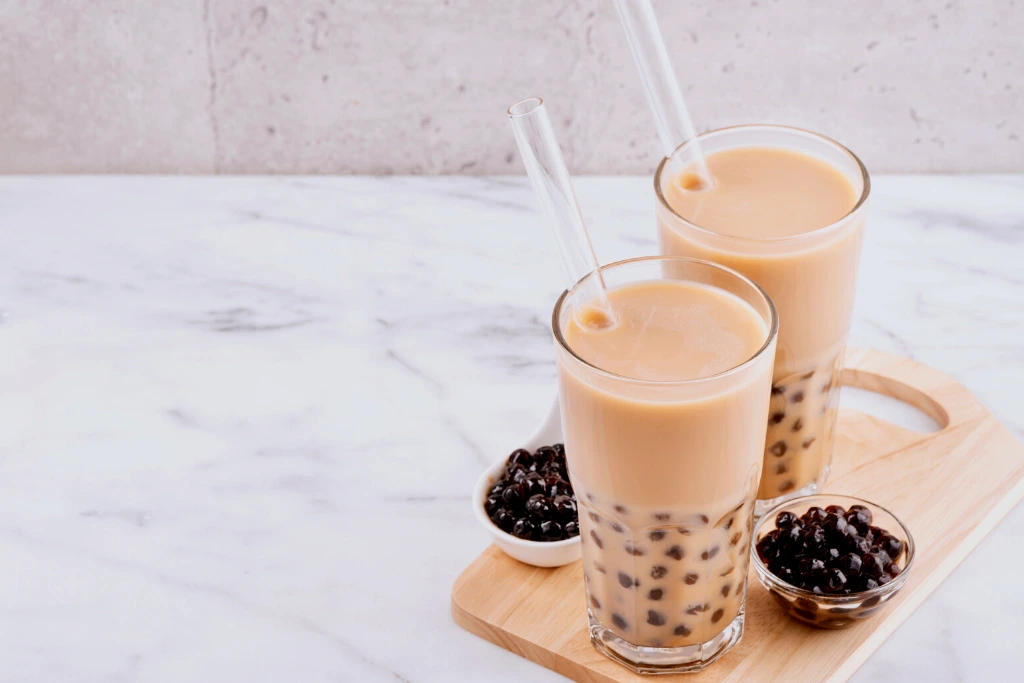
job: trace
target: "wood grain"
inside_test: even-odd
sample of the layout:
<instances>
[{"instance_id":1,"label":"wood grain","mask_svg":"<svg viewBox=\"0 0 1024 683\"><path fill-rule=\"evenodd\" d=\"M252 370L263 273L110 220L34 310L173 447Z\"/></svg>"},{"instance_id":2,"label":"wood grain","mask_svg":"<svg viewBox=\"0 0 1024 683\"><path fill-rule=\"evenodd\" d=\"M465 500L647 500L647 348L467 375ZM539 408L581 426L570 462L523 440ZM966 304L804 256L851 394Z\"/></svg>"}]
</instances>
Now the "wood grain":
<instances>
[{"instance_id":1,"label":"wood grain","mask_svg":"<svg viewBox=\"0 0 1024 683\"><path fill-rule=\"evenodd\" d=\"M826 631L809 628L787 618L750 572L745 637L734 649L703 672L684 676L695 683L783 680L794 682L845 681L1024 495L1024 447L962 386L944 374L914 361L872 350L849 349L842 383L885 394L912 404L933 417L943 428L934 434L919 434L849 409L841 409L832 473L824 491L862 497L892 510L909 526L917 546L915 565L904 588L878 616L842 631ZM466 569L453 585L451 607L454 620L467 630L580 683L620 683L646 680L602 656L591 645L587 636L581 562L555 569L540 569L516 562L492 545Z\"/></svg>"}]
</instances>

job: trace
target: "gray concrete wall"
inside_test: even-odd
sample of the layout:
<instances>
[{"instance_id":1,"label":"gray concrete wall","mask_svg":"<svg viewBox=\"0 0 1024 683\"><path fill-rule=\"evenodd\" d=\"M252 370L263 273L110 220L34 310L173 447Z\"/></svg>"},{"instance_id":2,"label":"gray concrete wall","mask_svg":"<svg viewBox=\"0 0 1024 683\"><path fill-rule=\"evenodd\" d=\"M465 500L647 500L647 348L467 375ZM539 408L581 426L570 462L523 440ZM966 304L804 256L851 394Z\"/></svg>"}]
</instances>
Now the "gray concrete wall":
<instances>
[{"instance_id":1,"label":"gray concrete wall","mask_svg":"<svg viewBox=\"0 0 1024 683\"><path fill-rule=\"evenodd\" d=\"M0 0L0 172L365 173L518 173L522 170L503 113L510 102L537 93L547 100L574 173L639 173L652 171L660 151L611 0L336 0ZM1024 0L925 1L706 0L702 2L654 0L674 61L699 129L749 122L776 122L805 127L833 136L859 153L874 172L1024 172Z\"/></svg>"}]
</instances>

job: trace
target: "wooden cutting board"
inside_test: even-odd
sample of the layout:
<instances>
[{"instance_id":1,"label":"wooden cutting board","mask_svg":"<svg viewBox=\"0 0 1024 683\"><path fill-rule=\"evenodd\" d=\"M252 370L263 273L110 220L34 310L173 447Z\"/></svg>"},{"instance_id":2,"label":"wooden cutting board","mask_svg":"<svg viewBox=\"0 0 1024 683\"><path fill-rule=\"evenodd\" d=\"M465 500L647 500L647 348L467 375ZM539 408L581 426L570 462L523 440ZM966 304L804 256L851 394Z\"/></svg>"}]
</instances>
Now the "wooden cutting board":
<instances>
[{"instance_id":1,"label":"wooden cutting board","mask_svg":"<svg viewBox=\"0 0 1024 683\"><path fill-rule=\"evenodd\" d=\"M782 680L793 682L845 681L1024 495L1024 447L962 386L944 374L914 361L872 350L849 349L842 384L875 391L908 402L933 417L943 429L933 434L920 434L842 407L832 471L824 492L855 495L889 508L909 526L917 546L915 564L903 590L875 617L843 630L827 631L804 626L788 618L750 572L744 639L730 652L701 673L670 676L694 683ZM464 571L453 585L451 607L454 620L469 631L580 683L638 682L646 679L612 662L593 648L587 634L581 562L552 570L518 563L492 545Z\"/></svg>"}]
</instances>

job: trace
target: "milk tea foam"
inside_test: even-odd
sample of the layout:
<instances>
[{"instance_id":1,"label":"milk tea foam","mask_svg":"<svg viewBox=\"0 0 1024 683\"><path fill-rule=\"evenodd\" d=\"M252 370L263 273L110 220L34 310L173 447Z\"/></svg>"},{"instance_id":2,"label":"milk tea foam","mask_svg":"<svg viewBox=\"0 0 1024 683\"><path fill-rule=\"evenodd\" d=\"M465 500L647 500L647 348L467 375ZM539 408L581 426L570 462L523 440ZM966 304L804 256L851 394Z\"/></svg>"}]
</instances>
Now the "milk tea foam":
<instances>
[{"instance_id":1,"label":"milk tea foam","mask_svg":"<svg viewBox=\"0 0 1024 683\"><path fill-rule=\"evenodd\" d=\"M569 473L579 504L584 570L590 616L627 643L650 647L677 647L707 642L729 625L740 611L744 601L753 504L760 474L770 390L771 348L759 354L769 340L768 323L751 305L734 294L703 283L653 279L611 288L608 295L619 321L610 329L588 325L585 305L561 327L568 350L556 344L561 409Z\"/></svg>"},{"instance_id":2,"label":"milk tea foam","mask_svg":"<svg viewBox=\"0 0 1024 683\"><path fill-rule=\"evenodd\" d=\"M860 190L833 164L805 153L779 147L750 146L725 149L706 156L714 187L697 191L696 174L684 169L661 186L664 198L676 215L660 204L658 214L659 240L662 254L707 259L741 271L765 289L777 307L780 324L762 478L758 498L771 499L784 496L823 479L830 462L838 400L838 375L852 312L863 227L863 215L846 218L859 200ZM832 225L818 236L814 232Z\"/></svg>"}]
</instances>

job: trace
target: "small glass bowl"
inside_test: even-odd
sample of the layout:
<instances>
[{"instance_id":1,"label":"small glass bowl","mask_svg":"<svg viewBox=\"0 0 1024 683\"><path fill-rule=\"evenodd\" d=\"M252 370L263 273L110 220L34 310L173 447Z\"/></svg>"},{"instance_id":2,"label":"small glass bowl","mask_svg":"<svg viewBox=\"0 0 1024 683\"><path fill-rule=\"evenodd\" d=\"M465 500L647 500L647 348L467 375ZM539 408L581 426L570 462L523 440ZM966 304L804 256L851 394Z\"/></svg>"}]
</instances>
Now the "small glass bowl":
<instances>
[{"instance_id":1,"label":"small glass bowl","mask_svg":"<svg viewBox=\"0 0 1024 683\"><path fill-rule=\"evenodd\" d=\"M790 616L797 620L812 626L829 629L843 628L877 614L885 603L900 591L912 566L915 553L914 541L909 531L895 515L879 505L854 497L829 494L818 494L791 499L767 511L756 524L753 532L752 561L759 581ZM785 582L770 572L758 555L756 545L764 536L776 528L775 519L780 512L789 511L799 517L814 505L824 509L830 505L838 505L847 509L858 504L867 507L873 515L872 525L883 529L904 543L904 551L896 563L901 569L900 574L887 583L867 591L842 595L817 594Z\"/></svg>"}]
</instances>

